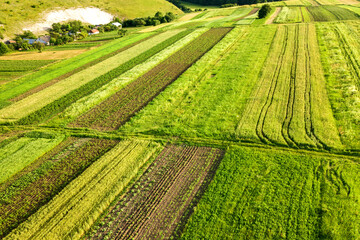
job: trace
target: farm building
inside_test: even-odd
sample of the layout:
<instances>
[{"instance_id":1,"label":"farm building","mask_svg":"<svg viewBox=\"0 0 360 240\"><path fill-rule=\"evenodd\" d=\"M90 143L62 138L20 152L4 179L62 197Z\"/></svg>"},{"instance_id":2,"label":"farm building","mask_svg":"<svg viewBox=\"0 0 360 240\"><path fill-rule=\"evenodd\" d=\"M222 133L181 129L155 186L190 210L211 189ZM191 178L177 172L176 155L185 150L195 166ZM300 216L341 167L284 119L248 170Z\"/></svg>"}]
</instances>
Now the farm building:
<instances>
[{"instance_id":1,"label":"farm building","mask_svg":"<svg viewBox=\"0 0 360 240\"><path fill-rule=\"evenodd\" d=\"M114 22L114 23L111 24L115 26L117 27L120 28L122 27L122 24L118 22Z\"/></svg>"},{"instance_id":2,"label":"farm building","mask_svg":"<svg viewBox=\"0 0 360 240\"><path fill-rule=\"evenodd\" d=\"M89 35L95 35L100 33L98 29L93 29L89 31Z\"/></svg>"},{"instance_id":3,"label":"farm building","mask_svg":"<svg viewBox=\"0 0 360 240\"><path fill-rule=\"evenodd\" d=\"M32 43L38 42L42 43L46 45L50 45L50 36L42 36L36 39L28 39L24 38L23 40L28 41L30 45L31 44L34 44Z\"/></svg>"}]
</instances>

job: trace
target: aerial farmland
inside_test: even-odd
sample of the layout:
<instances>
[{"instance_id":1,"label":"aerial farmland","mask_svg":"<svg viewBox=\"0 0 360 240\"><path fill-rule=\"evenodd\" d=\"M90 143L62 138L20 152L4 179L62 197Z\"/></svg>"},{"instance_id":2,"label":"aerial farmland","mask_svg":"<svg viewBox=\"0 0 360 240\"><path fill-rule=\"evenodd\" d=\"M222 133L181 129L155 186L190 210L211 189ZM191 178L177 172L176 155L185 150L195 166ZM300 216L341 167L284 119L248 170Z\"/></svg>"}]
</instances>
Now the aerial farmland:
<instances>
[{"instance_id":1,"label":"aerial farmland","mask_svg":"<svg viewBox=\"0 0 360 240\"><path fill-rule=\"evenodd\" d=\"M130 4L121 9L112 1L94 6L86 0L76 3L81 7L96 7L122 19L123 28L88 36L66 44L49 44L39 51L18 49L0 56L0 239L256 239L360 239L360 2L353 0L291 0L249 4L201 5L202 0L179 1L145 0L138 11ZM9 46L17 31L24 26L9 23L23 21L25 17L17 10L11 11L8 1L0 0L0 31ZM28 16L35 18L50 8L49 3L37 3L29 8ZM155 15L153 24L126 26L125 20ZM53 8L74 8L73 3L55 1ZM177 17L167 21L156 20L165 18L158 9ZM265 4L269 11L262 17ZM36 22L26 22L28 27Z\"/></svg>"}]
</instances>

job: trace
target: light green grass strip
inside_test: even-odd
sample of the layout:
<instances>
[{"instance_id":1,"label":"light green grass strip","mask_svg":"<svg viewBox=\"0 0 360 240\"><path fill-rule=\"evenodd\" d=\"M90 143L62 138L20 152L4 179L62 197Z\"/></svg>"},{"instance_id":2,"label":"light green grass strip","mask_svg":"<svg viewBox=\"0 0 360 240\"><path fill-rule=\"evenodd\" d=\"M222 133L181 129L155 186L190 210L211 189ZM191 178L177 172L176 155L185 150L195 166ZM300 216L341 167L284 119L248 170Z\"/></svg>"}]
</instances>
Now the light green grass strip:
<instances>
[{"instance_id":1,"label":"light green grass strip","mask_svg":"<svg viewBox=\"0 0 360 240\"><path fill-rule=\"evenodd\" d=\"M163 41L184 30L173 30L158 35L127 50L117 55L95 65L69 77L47 88L24 99L0 110L0 119L12 121L17 120L28 115L33 112L40 109L46 105L63 96L75 89L108 72L122 64L148 50Z\"/></svg>"},{"instance_id":2,"label":"light green grass strip","mask_svg":"<svg viewBox=\"0 0 360 240\"><path fill-rule=\"evenodd\" d=\"M158 153L162 148L159 144L146 141L122 141L113 149L107 153L87 169L77 178L68 185L55 197L5 238L14 240L17 239L79 239L83 233L90 228L93 223L110 204L124 189L145 162Z\"/></svg>"},{"instance_id":3,"label":"light green grass strip","mask_svg":"<svg viewBox=\"0 0 360 240\"><path fill-rule=\"evenodd\" d=\"M174 53L183 47L208 30L207 28L201 28L203 29L198 29L193 32L162 51L141 64L128 71L96 91L92 94L81 99L69 107L61 114L52 121L49 125L60 123L65 125L70 122L78 116L83 113L87 111L104 100L118 91L126 85L131 82L135 80L139 77L147 72Z\"/></svg>"},{"instance_id":4,"label":"light green grass strip","mask_svg":"<svg viewBox=\"0 0 360 240\"><path fill-rule=\"evenodd\" d=\"M36 138L30 138L24 137L8 144L2 148L0 148L0 183L3 182L13 175L20 171L28 165L35 161L39 157L54 147L62 141L64 137L59 137L54 139Z\"/></svg>"},{"instance_id":5,"label":"light green grass strip","mask_svg":"<svg viewBox=\"0 0 360 240\"><path fill-rule=\"evenodd\" d=\"M274 23L297 23L302 22L302 19L300 9L299 7L283 7L279 14L274 21Z\"/></svg>"},{"instance_id":6,"label":"light green grass strip","mask_svg":"<svg viewBox=\"0 0 360 240\"><path fill-rule=\"evenodd\" d=\"M115 40L98 48L88 51L82 54L72 58L64 60L51 66L41 70L35 73L19 79L10 83L0 86L0 103L23 93L35 87L51 80L75 69L83 65L107 54L115 51L123 47L152 35L153 33L143 33L145 34L131 35L122 39Z\"/></svg>"}]
</instances>

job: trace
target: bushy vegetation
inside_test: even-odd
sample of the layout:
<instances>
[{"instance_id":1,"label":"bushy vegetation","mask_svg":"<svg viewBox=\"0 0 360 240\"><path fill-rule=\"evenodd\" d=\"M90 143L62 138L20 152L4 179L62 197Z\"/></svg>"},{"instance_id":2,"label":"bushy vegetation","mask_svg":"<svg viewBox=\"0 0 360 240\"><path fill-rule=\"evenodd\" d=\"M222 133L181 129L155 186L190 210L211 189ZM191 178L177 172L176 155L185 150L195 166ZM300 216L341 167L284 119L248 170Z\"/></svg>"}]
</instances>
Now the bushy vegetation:
<instances>
[{"instance_id":1,"label":"bushy vegetation","mask_svg":"<svg viewBox=\"0 0 360 240\"><path fill-rule=\"evenodd\" d=\"M165 23L173 21L176 17L175 16L172 12L168 12L164 15L163 13L159 12L158 12L153 16L155 17L139 18L124 20L123 23L123 27L133 27L150 26L154 26L158 25L162 23Z\"/></svg>"},{"instance_id":2,"label":"bushy vegetation","mask_svg":"<svg viewBox=\"0 0 360 240\"><path fill-rule=\"evenodd\" d=\"M261 18L265 18L271 11L271 6L269 4L266 4L262 5L259 11L258 16L261 20Z\"/></svg>"}]
</instances>

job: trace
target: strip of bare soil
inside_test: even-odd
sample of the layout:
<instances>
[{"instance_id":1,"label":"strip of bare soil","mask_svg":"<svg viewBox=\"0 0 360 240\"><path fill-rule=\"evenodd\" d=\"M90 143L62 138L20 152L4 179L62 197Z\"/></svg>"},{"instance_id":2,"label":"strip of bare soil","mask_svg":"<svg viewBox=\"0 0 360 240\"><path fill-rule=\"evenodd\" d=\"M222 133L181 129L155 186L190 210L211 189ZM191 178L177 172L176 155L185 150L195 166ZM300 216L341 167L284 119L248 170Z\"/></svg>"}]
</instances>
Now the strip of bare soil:
<instances>
[{"instance_id":1,"label":"strip of bare soil","mask_svg":"<svg viewBox=\"0 0 360 240\"><path fill-rule=\"evenodd\" d=\"M265 23L266 24L272 24L276 17L277 17L281 10L281 7L277 7L276 10L272 15Z\"/></svg>"},{"instance_id":2,"label":"strip of bare soil","mask_svg":"<svg viewBox=\"0 0 360 240\"><path fill-rule=\"evenodd\" d=\"M201 194L208 184L217 168L223 154L222 150L205 147L182 146L168 145L161 153L140 178L125 195L111 210L102 220L91 238L94 239L104 238L111 239L169 239L182 222L186 222L188 214L194 207Z\"/></svg>"}]
</instances>

